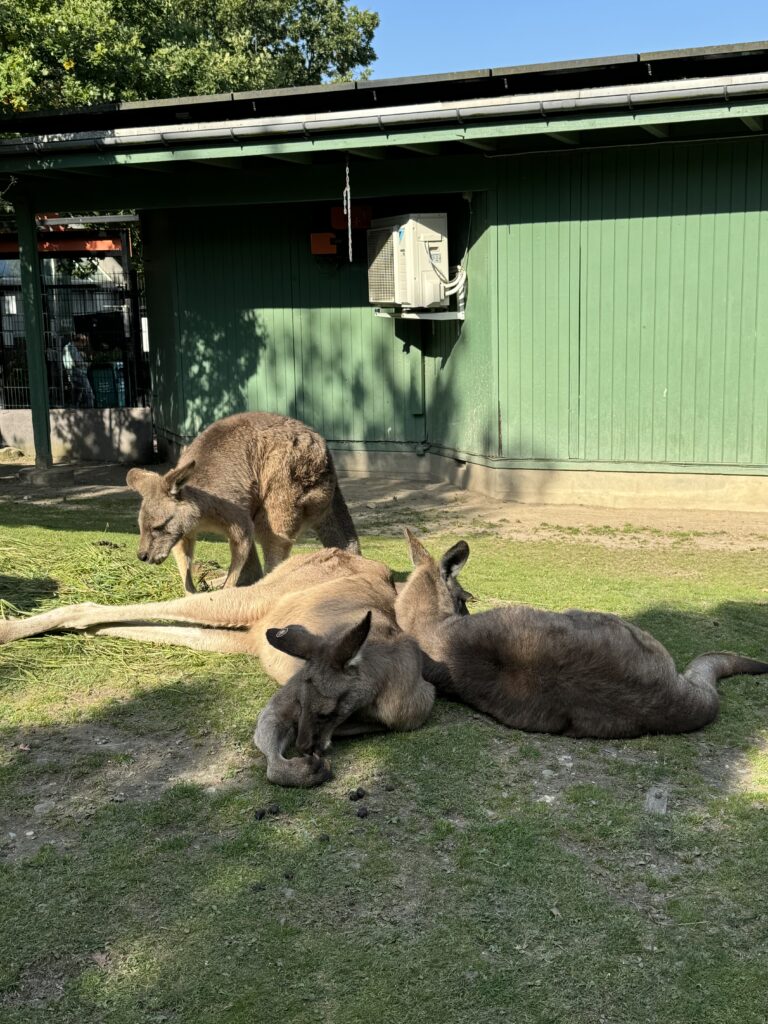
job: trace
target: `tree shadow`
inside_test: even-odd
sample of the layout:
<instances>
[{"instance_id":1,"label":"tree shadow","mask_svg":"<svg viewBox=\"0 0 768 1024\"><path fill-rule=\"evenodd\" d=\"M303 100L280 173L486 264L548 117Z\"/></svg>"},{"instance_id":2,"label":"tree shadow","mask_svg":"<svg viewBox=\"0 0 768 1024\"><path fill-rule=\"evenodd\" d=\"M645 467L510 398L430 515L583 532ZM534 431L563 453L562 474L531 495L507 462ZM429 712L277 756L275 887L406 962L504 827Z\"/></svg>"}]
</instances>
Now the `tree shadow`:
<instances>
[{"instance_id":1,"label":"tree shadow","mask_svg":"<svg viewBox=\"0 0 768 1024\"><path fill-rule=\"evenodd\" d=\"M0 574L0 603L5 602L11 605L20 611L29 611L39 607L46 599L55 596L58 592L58 581L49 577L25 577Z\"/></svg>"},{"instance_id":2,"label":"tree shadow","mask_svg":"<svg viewBox=\"0 0 768 1024\"><path fill-rule=\"evenodd\" d=\"M268 1020L282 1012L297 1017L316 984L327 1000L344 994L344 978L323 979L326 957L301 970L301 985L286 980L285 969L331 935L349 967L359 964L360 944L388 935L398 951L409 912L418 918L417 936L440 930L432 885L452 899L450 924L487 931L493 906L508 916L493 941L512 947L523 935L508 930L512 903L529 919L544 896L536 889L505 891L507 870L487 872L489 862L521 869L522 844L532 861L564 855L578 812L580 835L591 834L589 850L607 858L614 843L631 847L632 856L706 843L695 801L678 791L672 813L635 836L603 819L624 801L640 807L645 788L659 780L660 765L675 789L675 765L695 759L705 785L701 800L739 792L746 750L768 721L768 688L756 681L754 701L747 701L743 681L725 684L730 697L718 724L691 736L592 743L553 736L523 734L441 701L423 730L334 744L331 755L338 780L315 791L282 790L267 783L242 722L217 735L206 735L207 719L223 699L221 679L207 672L193 681L169 671L166 683L129 699L119 697L73 724L1 729L0 745L12 754L4 770L3 853L15 877L13 921L29 922L42 904L50 906L44 930L17 927L0 1004L25 1007L54 975L66 993L67 1009L98 1003L125 1017L168 1015L187 1021L234 1004L247 1016L256 1004ZM757 654L766 607L730 601L695 614L653 605L633 618L647 626L681 659L710 647L714 620L722 624L724 644ZM726 833L705 839L729 847L731 862L753 846L762 828L759 808L740 804L726 814ZM754 886L707 877L707 899L731 898L740 908L754 905ZM586 870L574 858L564 866L582 883L581 901L599 899L606 869ZM346 792L363 782L370 818L358 821ZM596 799L568 813L568 789L589 788ZM483 911L461 900L465 885L480 886ZM269 694L248 692L247 682L239 690L255 714ZM562 783L559 802L545 806L536 801ZM275 803L279 811L257 821L253 809ZM677 864L676 887L691 870ZM574 770L558 768L559 757L573 760ZM651 928L634 903L631 915Z\"/></svg>"},{"instance_id":3,"label":"tree shadow","mask_svg":"<svg viewBox=\"0 0 768 1024\"><path fill-rule=\"evenodd\" d=\"M123 461L131 463L151 461L153 453L151 420L146 409L56 409L51 414L51 441L54 458L65 457L74 461Z\"/></svg>"},{"instance_id":4,"label":"tree shadow","mask_svg":"<svg viewBox=\"0 0 768 1024\"><path fill-rule=\"evenodd\" d=\"M503 410L499 401L491 314L492 199L487 192L474 195L473 210L460 194L377 197L374 216L385 216L409 210L449 212L449 262L455 266L467 253L471 271L466 321L442 324L414 323L376 317L369 302L364 232L355 234L352 264L343 252L336 256L312 256L308 234L328 228L329 206L315 203L249 208L213 216L204 240L182 211L144 214L148 259L147 295L154 331L155 414L159 434L177 448L218 417L243 410L273 411L296 417L317 430L334 449L414 455L429 450L446 457L447 474L466 462L516 458L516 452L501 448ZM505 494L514 499L515 481L505 481ZM214 261L211 251L225 254Z\"/></svg>"}]
</instances>

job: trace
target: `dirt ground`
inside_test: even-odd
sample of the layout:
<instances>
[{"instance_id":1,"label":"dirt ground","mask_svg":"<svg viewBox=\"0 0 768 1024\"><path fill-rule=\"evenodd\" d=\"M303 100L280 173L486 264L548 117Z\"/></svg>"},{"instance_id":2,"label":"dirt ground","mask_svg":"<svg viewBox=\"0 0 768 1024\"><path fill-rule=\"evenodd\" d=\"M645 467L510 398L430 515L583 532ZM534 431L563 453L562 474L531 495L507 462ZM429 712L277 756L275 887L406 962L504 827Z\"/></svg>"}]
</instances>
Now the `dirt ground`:
<instances>
[{"instance_id":1,"label":"dirt ground","mask_svg":"<svg viewBox=\"0 0 768 1024\"><path fill-rule=\"evenodd\" d=\"M342 477L342 486L360 533L394 534L406 525L425 531L470 535L489 532L502 537L522 540L578 537L580 541L611 547L662 547L684 543L710 550L763 550L768 548L768 509L765 514L687 510L620 509L595 506L526 504L498 500L475 492L463 491L447 483L378 477ZM73 508L104 500L126 504L126 509L139 507L137 498L124 485L126 467L113 464L84 464L74 467L74 482L65 478L46 486L32 485L28 479L29 468L16 462L3 464L0 459L0 498L40 505L65 503Z\"/></svg>"}]
</instances>

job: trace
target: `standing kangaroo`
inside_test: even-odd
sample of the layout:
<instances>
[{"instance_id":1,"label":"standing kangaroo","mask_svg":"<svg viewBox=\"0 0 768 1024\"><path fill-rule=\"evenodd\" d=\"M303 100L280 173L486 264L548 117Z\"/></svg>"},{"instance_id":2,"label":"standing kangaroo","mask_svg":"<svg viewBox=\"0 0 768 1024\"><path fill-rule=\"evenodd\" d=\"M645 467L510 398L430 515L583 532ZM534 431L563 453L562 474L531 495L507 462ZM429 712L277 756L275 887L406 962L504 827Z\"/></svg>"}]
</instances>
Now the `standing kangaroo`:
<instances>
[{"instance_id":1,"label":"standing kangaroo","mask_svg":"<svg viewBox=\"0 0 768 1024\"><path fill-rule=\"evenodd\" d=\"M195 591L191 569L197 532L206 530L224 534L229 539L231 561L224 587L248 585L262 578L262 569L253 541L261 543L267 573L287 557L298 535L306 528L313 528L323 544L360 554L358 537L338 483L332 457L323 438L300 421L280 415L258 412L237 414L213 423L185 448L176 467L163 476L141 469L131 469L126 484L141 495L139 559L158 565L173 553L187 594Z\"/></svg>"},{"instance_id":2,"label":"standing kangaroo","mask_svg":"<svg viewBox=\"0 0 768 1024\"><path fill-rule=\"evenodd\" d=\"M436 686L438 694L464 702L517 729L579 737L618 738L654 733L677 733L695 730L714 720L720 704L715 682L731 675L768 673L768 663L729 653L707 653L696 658L679 674L668 651L647 633L613 615L575 610L555 613L515 604L470 616L461 615L456 594L462 593L457 577L469 557L469 546L462 541L452 547L437 564L413 534L406 530L414 570L396 601L397 624L417 640L425 655L424 675Z\"/></svg>"},{"instance_id":3,"label":"standing kangaroo","mask_svg":"<svg viewBox=\"0 0 768 1024\"><path fill-rule=\"evenodd\" d=\"M251 586L191 595L171 601L115 606L88 603L61 607L26 618L0 621L0 644L58 630L79 630L162 644L171 644L212 652L258 655L264 668L278 683L291 682L271 700L259 720L255 740L267 757L267 778L283 785L314 786L330 778L330 766L317 755L327 748L331 734L348 735L386 729L415 729L427 719L434 700L434 688L422 678L422 656L417 644L397 627L394 612L395 590L390 570L381 563L339 549L324 549L288 559L261 581ZM288 759L284 754L294 740L303 757Z\"/></svg>"}]
</instances>

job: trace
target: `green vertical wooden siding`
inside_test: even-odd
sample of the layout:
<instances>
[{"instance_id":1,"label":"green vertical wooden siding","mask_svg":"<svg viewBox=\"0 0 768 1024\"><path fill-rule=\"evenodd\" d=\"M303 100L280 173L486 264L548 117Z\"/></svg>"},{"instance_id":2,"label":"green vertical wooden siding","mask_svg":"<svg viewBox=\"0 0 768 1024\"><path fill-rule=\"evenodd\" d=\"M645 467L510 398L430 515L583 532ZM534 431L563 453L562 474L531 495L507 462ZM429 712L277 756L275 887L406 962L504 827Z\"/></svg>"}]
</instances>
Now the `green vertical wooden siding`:
<instances>
[{"instance_id":1,"label":"green vertical wooden siding","mask_svg":"<svg viewBox=\"0 0 768 1024\"><path fill-rule=\"evenodd\" d=\"M763 468L768 460L768 201L766 145L762 139L743 142L622 149L505 161L499 186L500 394L506 414L504 455L509 458L612 464Z\"/></svg>"},{"instance_id":2,"label":"green vertical wooden siding","mask_svg":"<svg viewBox=\"0 0 768 1024\"><path fill-rule=\"evenodd\" d=\"M412 393L413 379L420 379L420 352L405 352L395 338L392 322L375 318L368 304L365 265L319 259L309 254L310 223L304 206L204 211L200 219L173 211L164 237L156 214L146 215L149 267L156 258L162 270L169 249L176 269L175 280L166 274L148 290L153 347L164 355L155 359L156 387L162 419L169 433L188 438L218 417L242 410L270 410L300 417L332 440L390 442L423 440L423 420L416 420ZM171 414L165 394L177 368L182 405ZM173 352L177 364L172 370L164 360ZM160 252L156 255L151 239L158 238Z\"/></svg>"},{"instance_id":3,"label":"green vertical wooden siding","mask_svg":"<svg viewBox=\"0 0 768 1024\"><path fill-rule=\"evenodd\" d=\"M177 278L176 252L169 214L158 212L149 217L142 217L141 229L145 269L146 296L150 323L150 364L153 387L153 413L156 427L161 435L181 436L185 413L183 382L183 366L179 330L179 313L176 284Z\"/></svg>"},{"instance_id":4,"label":"green vertical wooden siding","mask_svg":"<svg viewBox=\"0 0 768 1024\"><path fill-rule=\"evenodd\" d=\"M475 192L471 198L471 211L466 201L450 225L451 259L456 262L463 258L469 232L467 267L469 280L465 321L427 323L423 326L426 388L425 403L427 439L437 448L444 448L470 455L498 456L498 332L495 295L497 275L496 214L496 192Z\"/></svg>"},{"instance_id":5,"label":"green vertical wooden siding","mask_svg":"<svg viewBox=\"0 0 768 1024\"><path fill-rule=\"evenodd\" d=\"M577 423L578 397L577 379L579 324L579 245L580 211L579 178L572 161L542 158L499 162L498 217L499 392L502 415L502 455L513 459L566 461L575 454L570 443Z\"/></svg>"},{"instance_id":6,"label":"green vertical wooden siding","mask_svg":"<svg viewBox=\"0 0 768 1024\"><path fill-rule=\"evenodd\" d=\"M575 151L488 161L477 157L487 189L473 192L470 205L455 192L447 197L453 261L462 255L470 227L468 316L464 323L398 324L374 316L368 304L364 259L349 264L310 256L311 203L146 214L144 218L158 419L164 432L189 437L218 416L243 409L269 409L299 416L333 441L378 447L427 442L433 449L503 465L764 472L768 467L768 160L764 139L731 142ZM441 182L439 161L431 161L434 171L411 186L436 208L441 190L457 187L454 178Z\"/></svg>"}]
</instances>

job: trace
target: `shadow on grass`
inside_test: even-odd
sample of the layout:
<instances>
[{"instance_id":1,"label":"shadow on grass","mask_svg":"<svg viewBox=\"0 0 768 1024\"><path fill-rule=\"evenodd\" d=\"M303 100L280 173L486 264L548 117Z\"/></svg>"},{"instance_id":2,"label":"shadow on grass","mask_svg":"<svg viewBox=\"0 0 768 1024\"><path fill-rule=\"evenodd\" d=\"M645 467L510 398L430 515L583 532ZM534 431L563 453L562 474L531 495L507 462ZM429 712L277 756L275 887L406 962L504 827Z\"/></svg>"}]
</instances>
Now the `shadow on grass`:
<instances>
[{"instance_id":1,"label":"shadow on grass","mask_svg":"<svg viewBox=\"0 0 768 1024\"><path fill-rule=\"evenodd\" d=\"M119 497L113 498L77 496L72 499L75 509L61 504L53 506L6 500L0 501L0 527L9 529L27 527L68 532L72 531L101 532L107 523L125 532L138 533L137 519L138 504Z\"/></svg>"},{"instance_id":2,"label":"shadow on grass","mask_svg":"<svg viewBox=\"0 0 768 1024\"><path fill-rule=\"evenodd\" d=\"M44 834L47 815L34 816L33 802L60 798L49 782L82 800L62 827L65 842L42 846L35 856L0 866L8 924L0 935L0 1007L22 1013L43 1007L52 1023L74 1019L201 1021L301 1020L307 1015L336 1024L444 1022L568 1020L591 1024L596 999L611 1019L718 1022L736 1007L740 1020L757 1021L759 971L744 951L759 938L759 895L747 870L763 852L761 813L741 802L729 809L723 830L703 837L684 813L637 825L622 808L624 794L553 808L535 803L523 776L505 814L503 788L528 767L522 735L441 704L423 731L345 742L333 751L337 780L313 791L281 790L267 784L260 765L239 784L220 784L218 754L234 740L196 735L217 698L228 699L214 675L190 682L178 678L148 692L104 706L77 724L33 731L29 752L15 751L9 773L13 788L29 783L21 802L32 817L14 824ZM606 827L633 864L646 855L674 857L674 880L660 894L677 902L656 922L657 903L635 881L648 867L630 868L632 888L614 864L607 870L573 854L568 843L592 829L591 850L604 852ZM683 948L689 985L669 988L668 964ZM346 792L363 782L371 815L361 821ZM538 746L577 754L584 742L537 736ZM717 922L717 934L701 933L694 944L683 941L700 918ZM253 808L274 802L280 811L257 821ZM498 759L516 751L506 778L498 774ZM185 746L179 757L167 757L180 735ZM637 971L636 952L656 948ZM6 750L17 734L5 729L0 742ZM249 764L242 750L229 765ZM550 986L553 971L564 984Z\"/></svg>"},{"instance_id":3,"label":"shadow on grass","mask_svg":"<svg viewBox=\"0 0 768 1024\"><path fill-rule=\"evenodd\" d=\"M58 581L49 577L25 577L0 574L0 601L6 602L20 611L30 611L40 606L45 600L57 594L58 590Z\"/></svg>"}]
</instances>

